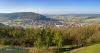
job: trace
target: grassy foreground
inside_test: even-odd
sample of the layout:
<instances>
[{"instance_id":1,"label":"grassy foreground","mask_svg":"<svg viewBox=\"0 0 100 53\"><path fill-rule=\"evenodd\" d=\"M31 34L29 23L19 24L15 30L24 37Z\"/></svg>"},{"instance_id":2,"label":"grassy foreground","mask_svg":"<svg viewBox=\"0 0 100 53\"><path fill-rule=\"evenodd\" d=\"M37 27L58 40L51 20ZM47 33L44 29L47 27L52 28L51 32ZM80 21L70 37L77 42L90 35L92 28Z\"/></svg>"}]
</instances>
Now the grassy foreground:
<instances>
[{"instance_id":1,"label":"grassy foreground","mask_svg":"<svg viewBox=\"0 0 100 53\"><path fill-rule=\"evenodd\" d=\"M100 53L100 43L98 43L93 45L85 47L84 47L77 49L71 51L70 53Z\"/></svg>"}]
</instances>

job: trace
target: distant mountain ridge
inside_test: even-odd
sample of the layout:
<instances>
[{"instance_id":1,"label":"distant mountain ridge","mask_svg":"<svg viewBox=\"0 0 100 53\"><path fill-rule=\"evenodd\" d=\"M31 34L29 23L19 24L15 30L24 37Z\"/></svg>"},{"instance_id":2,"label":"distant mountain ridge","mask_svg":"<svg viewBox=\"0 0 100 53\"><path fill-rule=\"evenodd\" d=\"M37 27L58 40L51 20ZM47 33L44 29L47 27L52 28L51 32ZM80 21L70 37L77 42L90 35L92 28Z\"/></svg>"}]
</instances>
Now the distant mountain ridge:
<instances>
[{"instance_id":1,"label":"distant mountain ridge","mask_svg":"<svg viewBox=\"0 0 100 53\"><path fill-rule=\"evenodd\" d=\"M53 14L47 15L49 14L44 14L47 16L100 16L100 14L59 14L57 15Z\"/></svg>"},{"instance_id":2,"label":"distant mountain ridge","mask_svg":"<svg viewBox=\"0 0 100 53\"><path fill-rule=\"evenodd\" d=\"M6 19L17 19L18 18L23 19L23 18L36 20L51 20L51 19L46 17L46 16L36 13L32 12L17 12L15 13L0 13L0 19L3 19L1 18Z\"/></svg>"}]
</instances>

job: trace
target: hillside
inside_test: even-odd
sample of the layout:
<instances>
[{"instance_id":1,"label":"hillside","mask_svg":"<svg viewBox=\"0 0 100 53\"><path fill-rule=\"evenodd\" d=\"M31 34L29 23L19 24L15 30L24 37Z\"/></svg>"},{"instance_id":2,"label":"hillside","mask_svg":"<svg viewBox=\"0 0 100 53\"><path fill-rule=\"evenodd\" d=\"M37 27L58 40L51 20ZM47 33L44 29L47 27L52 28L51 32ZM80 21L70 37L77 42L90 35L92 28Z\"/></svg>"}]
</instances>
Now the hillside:
<instances>
[{"instance_id":1,"label":"hillside","mask_svg":"<svg viewBox=\"0 0 100 53\"><path fill-rule=\"evenodd\" d=\"M81 48L77 49L74 50L69 53L99 53L100 51L100 43L96 43L98 44L95 44L91 46Z\"/></svg>"},{"instance_id":2,"label":"hillside","mask_svg":"<svg viewBox=\"0 0 100 53\"><path fill-rule=\"evenodd\" d=\"M68 22L81 23L100 23L100 14L70 14L66 15L50 15L47 17L60 20L64 20L64 21Z\"/></svg>"},{"instance_id":3,"label":"hillside","mask_svg":"<svg viewBox=\"0 0 100 53\"><path fill-rule=\"evenodd\" d=\"M0 13L0 19L8 20L17 19L25 19L38 20L50 20L50 18L46 18L46 16L36 13L32 12L18 12L16 13Z\"/></svg>"},{"instance_id":4,"label":"hillside","mask_svg":"<svg viewBox=\"0 0 100 53\"><path fill-rule=\"evenodd\" d=\"M0 23L0 26L4 26L4 24Z\"/></svg>"}]
</instances>

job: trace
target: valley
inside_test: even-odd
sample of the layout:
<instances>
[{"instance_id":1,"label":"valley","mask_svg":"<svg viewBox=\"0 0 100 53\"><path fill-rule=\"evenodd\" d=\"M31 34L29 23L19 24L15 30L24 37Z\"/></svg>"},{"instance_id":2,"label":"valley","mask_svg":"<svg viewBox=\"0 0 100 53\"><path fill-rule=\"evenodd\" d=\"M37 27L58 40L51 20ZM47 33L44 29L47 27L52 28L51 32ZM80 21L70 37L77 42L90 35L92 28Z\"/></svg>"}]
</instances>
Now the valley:
<instances>
[{"instance_id":1,"label":"valley","mask_svg":"<svg viewBox=\"0 0 100 53\"><path fill-rule=\"evenodd\" d=\"M5 14L0 13L0 23L1 23L8 26L12 26L16 27L14 26L19 27L30 28L34 27L35 28L45 27L43 28L57 27L67 27L72 26L70 27L77 26L82 26L89 25L100 24L100 15L99 14L95 14L91 15L93 14L86 15L82 14L82 15L79 14L75 15L71 14L73 15L42 15L37 13L31 12L18 12L16 13L7 13L9 14L5 13Z\"/></svg>"}]
</instances>

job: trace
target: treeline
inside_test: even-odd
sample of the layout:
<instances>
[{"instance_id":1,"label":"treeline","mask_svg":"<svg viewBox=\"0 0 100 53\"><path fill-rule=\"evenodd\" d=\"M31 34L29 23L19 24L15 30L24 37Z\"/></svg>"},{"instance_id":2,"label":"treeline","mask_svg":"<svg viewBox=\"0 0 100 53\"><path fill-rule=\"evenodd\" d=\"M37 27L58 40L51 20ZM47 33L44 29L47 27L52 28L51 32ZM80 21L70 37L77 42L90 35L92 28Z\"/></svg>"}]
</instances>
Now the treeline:
<instances>
[{"instance_id":1,"label":"treeline","mask_svg":"<svg viewBox=\"0 0 100 53\"><path fill-rule=\"evenodd\" d=\"M4 27L0 27L0 44L7 45L15 45L22 46L26 46L31 47L29 46L33 47L32 46L40 48L43 47L49 48L51 46L57 46L58 48L64 45L85 45L95 43L100 42L100 26L96 26L98 25L94 26L83 26L79 27L65 28L29 28L13 27L6 27L8 26Z\"/></svg>"}]
</instances>

